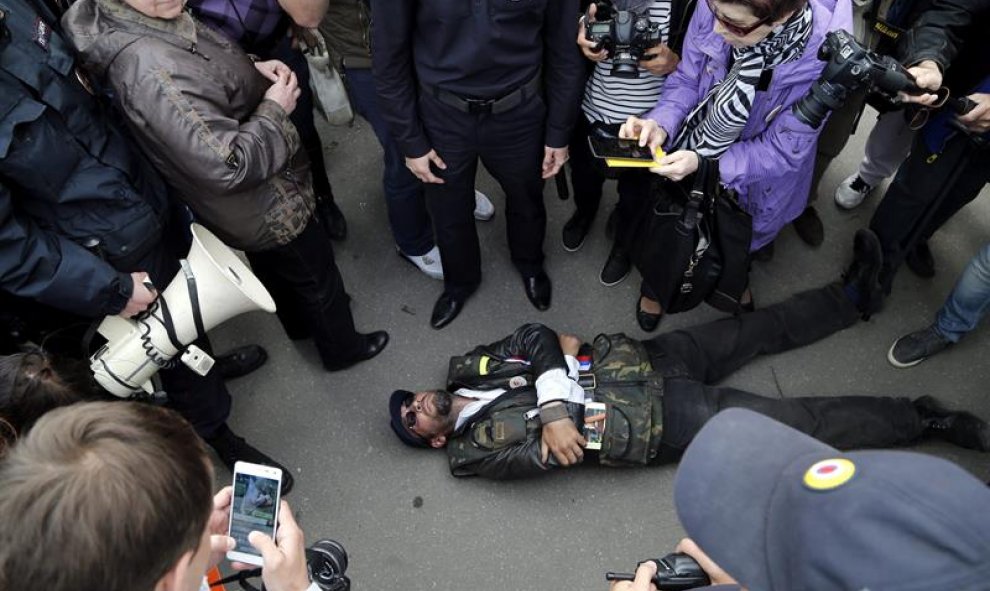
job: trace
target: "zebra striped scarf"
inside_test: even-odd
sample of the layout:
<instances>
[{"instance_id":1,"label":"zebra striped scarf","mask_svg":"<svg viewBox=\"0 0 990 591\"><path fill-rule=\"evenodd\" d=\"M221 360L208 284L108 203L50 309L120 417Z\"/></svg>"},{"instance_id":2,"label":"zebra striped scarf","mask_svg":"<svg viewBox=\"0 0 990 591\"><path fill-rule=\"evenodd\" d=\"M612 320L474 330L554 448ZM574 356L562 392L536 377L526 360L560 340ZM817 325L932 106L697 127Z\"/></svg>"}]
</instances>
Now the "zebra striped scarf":
<instances>
[{"instance_id":1,"label":"zebra striped scarf","mask_svg":"<svg viewBox=\"0 0 990 591\"><path fill-rule=\"evenodd\" d=\"M672 145L674 149L692 150L705 157L717 158L736 141L747 123L759 80L763 71L797 59L802 53L812 30L812 15L810 6L806 5L804 9L795 13L782 27L780 31L771 34L753 46L732 50L733 64L725 79L715 85L689 115Z\"/></svg>"}]
</instances>

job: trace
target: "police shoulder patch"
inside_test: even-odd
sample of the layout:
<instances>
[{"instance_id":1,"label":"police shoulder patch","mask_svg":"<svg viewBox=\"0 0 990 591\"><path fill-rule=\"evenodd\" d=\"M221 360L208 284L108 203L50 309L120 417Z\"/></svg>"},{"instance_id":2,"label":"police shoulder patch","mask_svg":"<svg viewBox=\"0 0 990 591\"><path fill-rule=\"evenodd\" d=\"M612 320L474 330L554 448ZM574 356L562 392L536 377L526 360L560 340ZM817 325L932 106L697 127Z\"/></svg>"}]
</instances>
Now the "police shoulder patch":
<instances>
[{"instance_id":1,"label":"police shoulder patch","mask_svg":"<svg viewBox=\"0 0 990 591\"><path fill-rule=\"evenodd\" d=\"M820 461L811 466L805 473L803 480L804 485L809 489L819 491L833 490L846 484L854 475L856 471L856 466L852 461L842 458L834 458Z\"/></svg>"}]
</instances>

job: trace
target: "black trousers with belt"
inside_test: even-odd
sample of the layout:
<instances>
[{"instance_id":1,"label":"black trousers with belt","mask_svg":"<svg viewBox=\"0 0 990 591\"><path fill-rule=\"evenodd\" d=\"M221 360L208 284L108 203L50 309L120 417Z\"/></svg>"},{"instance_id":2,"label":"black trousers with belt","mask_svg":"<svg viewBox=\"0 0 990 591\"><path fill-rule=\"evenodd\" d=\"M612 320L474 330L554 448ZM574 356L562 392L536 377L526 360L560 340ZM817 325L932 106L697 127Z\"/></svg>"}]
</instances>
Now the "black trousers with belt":
<instances>
[{"instance_id":1,"label":"black trousers with belt","mask_svg":"<svg viewBox=\"0 0 990 591\"><path fill-rule=\"evenodd\" d=\"M916 134L909 157L901 166L874 214L869 226L880 238L884 256L884 267L881 274L881 283L889 294L897 270L907 254L919 243L926 242L932 235L964 206L975 199L990 179L990 148L979 148L966 136L959 134L949 139L941 153L934 158L924 140L923 133Z\"/></svg>"},{"instance_id":2,"label":"black trousers with belt","mask_svg":"<svg viewBox=\"0 0 990 591\"><path fill-rule=\"evenodd\" d=\"M598 212L607 170L604 160L595 157L591 151L588 141L589 134L593 133L592 125L583 114L579 114L570 145L570 168L576 213L587 220L592 220ZM617 181L618 201L616 207L617 221L615 235L619 240L617 244L621 247L627 246L620 240L628 234L627 229L635 218L642 210L642 205L650 196L652 174L645 169L628 168L626 169L612 169L613 176ZM601 126L613 135L617 135L620 124Z\"/></svg>"},{"instance_id":3,"label":"black trousers with belt","mask_svg":"<svg viewBox=\"0 0 990 591\"><path fill-rule=\"evenodd\" d=\"M350 300L334 258L332 243L322 224L313 215L303 231L289 243L265 251L245 252L255 274L268 290L276 304L278 317L290 338L294 340L312 337L324 365L331 365L353 358L358 352L363 343L355 328L349 304Z\"/></svg>"},{"instance_id":4,"label":"black trousers with belt","mask_svg":"<svg viewBox=\"0 0 990 591\"><path fill-rule=\"evenodd\" d=\"M479 159L500 185L505 195L506 227L511 260L522 276L529 277L538 274L543 268L543 244L546 222L541 173L544 150L545 107L541 99L533 98L507 111L498 114L461 112L424 92L420 94L421 118L433 148L448 167L444 170L434 169L434 173L446 182L442 184L425 184L426 204L432 220L444 270L445 292L458 297L465 297L476 289L481 279L480 247L473 216L475 179Z\"/></svg>"},{"instance_id":5,"label":"black trousers with belt","mask_svg":"<svg viewBox=\"0 0 990 591\"><path fill-rule=\"evenodd\" d=\"M663 407L664 430L658 461L675 461L706 422L719 411L734 407L746 408L768 416L840 449L905 445L918 438L924 430L917 412L908 398L861 396L770 398L733 388L712 385L761 355L778 353L815 342L855 323L859 313L836 283L819 289L803 292L775 305L752 312L661 335L644 342L655 368L665 376Z\"/></svg>"}]
</instances>

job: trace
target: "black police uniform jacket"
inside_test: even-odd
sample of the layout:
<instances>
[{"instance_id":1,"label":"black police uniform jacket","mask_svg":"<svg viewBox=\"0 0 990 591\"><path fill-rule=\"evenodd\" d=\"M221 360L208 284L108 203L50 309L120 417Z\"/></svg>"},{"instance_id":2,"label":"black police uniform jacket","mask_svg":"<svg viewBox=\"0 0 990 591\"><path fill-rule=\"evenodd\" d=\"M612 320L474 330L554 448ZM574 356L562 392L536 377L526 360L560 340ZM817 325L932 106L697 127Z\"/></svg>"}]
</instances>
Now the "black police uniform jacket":
<instances>
[{"instance_id":1,"label":"black police uniform jacket","mask_svg":"<svg viewBox=\"0 0 990 591\"><path fill-rule=\"evenodd\" d=\"M535 378L556 367L568 371L556 332L540 324L529 324L519 328L510 336L492 344L478 347L465 355L451 358L446 389L453 392L461 388L480 390L505 389L504 393L484 406L449 437L446 445L451 473L456 476L478 475L494 479L522 478L540 474L558 466L552 455L546 464L541 459L541 427L538 411ZM621 334L596 336L593 348L593 381L588 384L594 399L606 403L606 429L598 462L607 465L642 465L656 459L662 432L662 378L653 368L642 344ZM584 405L566 402L570 417L579 428L583 424Z\"/></svg>"},{"instance_id":2,"label":"black police uniform jacket","mask_svg":"<svg viewBox=\"0 0 990 591\"><path fill-rule=\"evenodd\" d=\"M121 312L132 293L132 281L127 271L160 242L167 205L166 188L160 179L109 119L102 105L91 96L92 89L78 73L72 51L58 32L58 20L42 3L25 0L0 0L0 179L0 290L91 318Z\"/></svg>"}]
</instances>

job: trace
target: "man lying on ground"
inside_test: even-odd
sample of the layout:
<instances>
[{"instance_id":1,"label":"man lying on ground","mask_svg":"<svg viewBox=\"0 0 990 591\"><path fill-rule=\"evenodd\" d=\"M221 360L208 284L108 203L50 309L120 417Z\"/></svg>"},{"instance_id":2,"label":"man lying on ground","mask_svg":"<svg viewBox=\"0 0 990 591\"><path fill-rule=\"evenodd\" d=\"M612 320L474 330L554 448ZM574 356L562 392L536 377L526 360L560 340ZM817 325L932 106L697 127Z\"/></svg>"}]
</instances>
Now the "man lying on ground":
<instances>
[{"instance_id":1,"label":"man lying on ground","mask_svg":"<svg viewBox=\"0 0 990 591\"><path fill-rule=\"evenodd\" d=\"M883 261L879 242L873 233L863 229L856 235L853 261L842 282L800 293L781 303L757 311L666 334L641 342L621 334L599 335L591 346L591 371L581 371L578 357L582 341L538 324L525 325L505 339L451 359L446 390L395 391L390 399L391 426L400 439L411 446L446 448L454 476L478 475L498 479L533 476L560 466L572 466L591 456L603 465L637 465L675 462L706 421L724 408L743 407L762 413L840 449L907 445L929 435L967 448L990 451L990 430L984 421L966 412L949 411L928 395L913 401L900 397L836 396L783 399L767 397L715 384L759 355L782 352L812 343L847 327L880 308L882 294L877 278ZM602 432L600 450L587 450L579 426L585 426L585 403L590 400L606 404L605 420L588 420Z\"/></svg>"}]
</instances>

